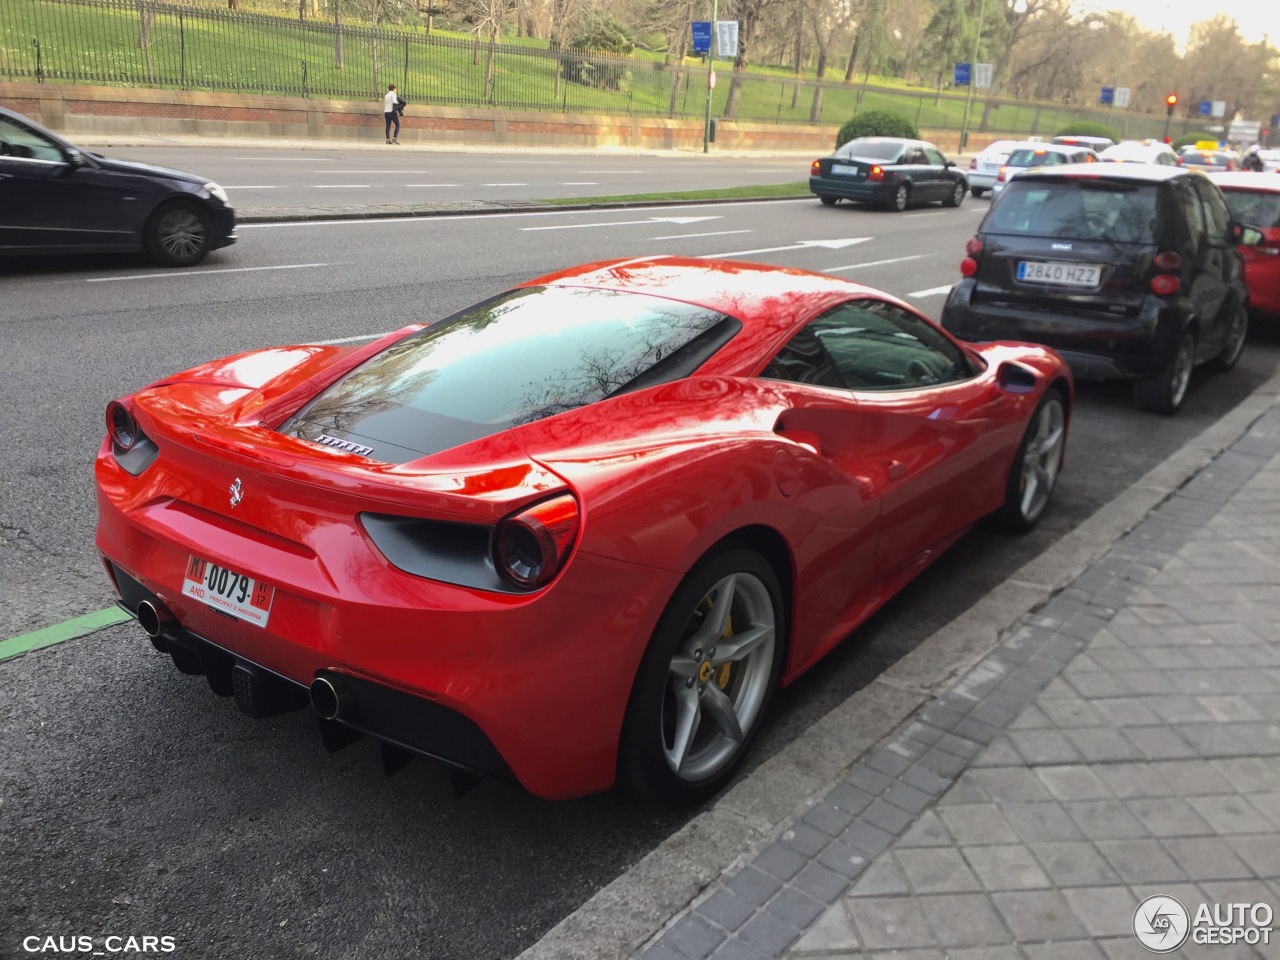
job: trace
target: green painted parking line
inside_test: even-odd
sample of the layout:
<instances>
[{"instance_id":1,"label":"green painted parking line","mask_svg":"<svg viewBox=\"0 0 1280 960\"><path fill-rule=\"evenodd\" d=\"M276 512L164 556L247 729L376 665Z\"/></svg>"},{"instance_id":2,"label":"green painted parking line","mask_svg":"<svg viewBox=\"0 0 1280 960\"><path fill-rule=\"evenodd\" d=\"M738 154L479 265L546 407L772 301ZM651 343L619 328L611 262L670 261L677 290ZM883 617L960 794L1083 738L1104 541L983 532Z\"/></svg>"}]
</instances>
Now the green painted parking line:
<instances>
[{"instance_id":1,"label":"green painted parking line","mask_svg":"<svg viewBox=\"0 0 1280 960\"><path fill-rule=\"evenodd\" d=\"M129 614L117 607L113 607L92 613L39 630L0 641L0 663L16 656L83 636L105 627L131 619Z\"/></svg>"}]
</instances>

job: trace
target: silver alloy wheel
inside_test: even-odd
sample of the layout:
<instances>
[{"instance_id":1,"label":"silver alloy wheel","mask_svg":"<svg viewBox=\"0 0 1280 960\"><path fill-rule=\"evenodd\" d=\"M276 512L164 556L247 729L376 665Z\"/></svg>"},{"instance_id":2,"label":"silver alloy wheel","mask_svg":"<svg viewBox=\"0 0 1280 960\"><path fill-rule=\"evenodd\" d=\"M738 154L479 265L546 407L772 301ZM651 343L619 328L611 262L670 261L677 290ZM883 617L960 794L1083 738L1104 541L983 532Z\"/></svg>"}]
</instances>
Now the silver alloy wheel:
<instances>
[{"instance_id":1,"label":"silver alloy wheel","mask_svg":"<svg viewBox=\"0 0 1280 960\"><path fill-rule=\"evenodd\" d=\"M176 262L183 263L199 256L204 249L207 242L205 222L199 214L183 207L176 207L163 214L156 228L156 238L166 257Z\"/></svg>"},{"instance_id":2,"label":"silver alloy wheel","mask_svg":"<svg viewBox=\"0 0 1280 960\"><path fill-rule=\"evenodd\" d=\"M1032 434L1026 445L1022 460L1020 511L1025 520L1033 522L1043 513L1053 492L1062 458L1062 449L1065 436L1065 413L1061 400L1051 395L1037 412Z\"/></svg>"},{"instance_id":3,"label":"silver alloy wheel","mask_svg":"<svg viewBox=\"0 0 1280 960\"><path fill-rule=\"evenodd\" d=\"M667 765L679 779L695 783L714 775L732 761L760 714L769 689L776 641L776 618L772 597L764 582L751 573L739 572L720 579L690 613L690 632L677 649L668 669L668 683L662 711L662 748Z\"/></svg>"},{"instance_id":4,"label":"silver alloy wheel","mask_svg":"<svg viewBox=\"0 0 1280 960\"><path fill-rule=\"evenodd\" d=\"M953 192L952 199L953 205L958 207L962 204L966 193L965 186L961 183L957 182Z\"/></svg>"},{"instance_id":5,"label":"silver alloy wheel","mask_svg":"<svg viewBox=\"0 0 1280 960\"><path fill-rule=\"evenodd\" d=\"M907 208L909 201L910 189L904 184L899 186L894 195L893 202L894 209L901 212Z\"/></svg>"},{"instance_id":6,"label":"silver alloy wheel","mask_svg":"<svg viewBox=\"0 0 1280 960\"><path fill-rule=\"evenodd\" d=\"M1194 338L1188 333L1182 338L1173 362L1173 367L1170 374L1170 386L1169 390L1170 406L1176 410L1180 405L1187 390L1194 362Z\"/></svg>"},{"instance_id":7,"label":"silver alloy wheel","mask_svg":"<svg viewBox=\"0 0 1280 960\"><path fill-rule=\"evenodd\" d=\"M1233 319L1225 340L1224 348L1218 361L1225 367L1231 367L1237 362L1245 344L1247 329L1247 314L1244 308L1237 307Z\"/></svg>"}]
</instances>

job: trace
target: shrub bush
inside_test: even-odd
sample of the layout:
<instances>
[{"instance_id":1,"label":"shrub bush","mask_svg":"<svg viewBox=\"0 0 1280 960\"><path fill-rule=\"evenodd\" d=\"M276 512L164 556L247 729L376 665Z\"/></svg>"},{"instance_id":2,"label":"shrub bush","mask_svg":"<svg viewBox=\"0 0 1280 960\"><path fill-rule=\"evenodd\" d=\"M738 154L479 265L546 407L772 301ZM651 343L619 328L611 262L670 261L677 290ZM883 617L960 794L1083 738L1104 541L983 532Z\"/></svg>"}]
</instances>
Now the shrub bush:
<instances>
[{"instance_id":1,"label":"shrub bush","mask_svg":"<svg viewBox=\"0 0 1280 960\"><path fill-rule=\"evenodd\" d=\"M1179 151L1186 146L1192 146L1197 142L1201 140L1219 142L1219 135L1209 132L1202 131L1183 134L1172 141L1172 146L1175 151Z\"/></svg>"},{"instance_id":2,"label":"shrub bush","mask_svg":"<svg viewBox=\"0 0 1280 960\"><path fill-rule=\"evenodd\" d=\"M1094 121L1079 121L1070 124L1055 132L1053 137L1070 135L1100 137L1105 137L1115 142L1119 142L1122 138L1114 129L1103 123Z\"/></svg>"},{"instance_id":3,"label":"shrub bush","mask_svg":"<svg viewBox=\"0 0 1280 960\"><path fill-rule=\"evenodd\" d=\"M836 144L837 149L849 141L860 137L879 136L919 139L919 131L906 117L892 111L868 110L856 115L842 125L837 135Z\"/></svg>"}]
</instances>

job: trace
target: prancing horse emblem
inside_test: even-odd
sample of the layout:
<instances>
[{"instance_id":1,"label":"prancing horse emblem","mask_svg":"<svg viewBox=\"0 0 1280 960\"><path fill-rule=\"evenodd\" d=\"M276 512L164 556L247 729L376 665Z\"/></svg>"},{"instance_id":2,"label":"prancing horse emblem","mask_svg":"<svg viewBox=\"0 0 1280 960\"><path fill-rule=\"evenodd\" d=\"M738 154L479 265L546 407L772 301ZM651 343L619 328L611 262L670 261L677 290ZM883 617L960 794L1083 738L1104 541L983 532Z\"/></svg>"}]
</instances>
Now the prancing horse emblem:
<instances>
[{"instance_id":1,"label":"prancing horse emblem","mask_svg":"<svg viewBox=\"0 0 1280 960\"><path fill-rule=\"evenodd\" d=\"M233 509L242 501L243 497L241 479L237 477L231 485L229 489L231 494L230 504Z\"/></svg>"}]
</instances>

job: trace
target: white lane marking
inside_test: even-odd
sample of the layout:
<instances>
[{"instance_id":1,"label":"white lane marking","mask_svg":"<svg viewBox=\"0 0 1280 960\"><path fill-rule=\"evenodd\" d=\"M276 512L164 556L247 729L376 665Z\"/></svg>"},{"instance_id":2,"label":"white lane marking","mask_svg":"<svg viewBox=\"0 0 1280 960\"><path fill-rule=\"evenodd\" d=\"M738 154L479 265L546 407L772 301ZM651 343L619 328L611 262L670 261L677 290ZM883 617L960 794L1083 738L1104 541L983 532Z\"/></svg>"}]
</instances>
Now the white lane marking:
<instances>
[{"instance_id":1,"label":"white lane marking","mask_svg":"<svg viewBox=\"0 0 1280 960\"><path fill-rule=\"evenodd\" d=\"M237 230L329 226L353 226L415 223L419 225L440 222L463 220L474 221L478 219L474 213L452 215L421 217L398 217L322 220L281 221L265 223L251 223L237 224ZM734 201L718 204L692 204L668 207L632 208L638 210L667 210L694 209L703 210L726 206L741 208L763 204L777 207L789 204L812 204L812 198L791 200ZM482 216L485 221L507 218L534 217L558 217L583 214L583 210L557 210L553 211L524 211L505 213L487 213ZM607 213L612 211L593 211Z\"/></svg>"},{"instance_id":2,"label":"white lane marking","mask_svg":"<svg viewBox=\"0 0 1280 960\"><path fill-rule=\"evenodd\" d=\"M315 170L311 172L320 173L357 174L378 174L391 173L398 174L422 172L420 168L402 169L330 169Z\"/></svg>"},{"instance_id":3,"label":"white lane marking","mask_svg":"<svg viewBox=\"0 0 1280 960\"><path fill-rule=\"evenodd\" d=\"M646 171L640 170L614 170L595 169L591 170L583 170L575 171L581 174L641 174Z\"/></svg>"},{"instance_id":4,"label":"white lane marking","mask_svg":"<svg viewBox=\"0 0 1280 960\"><path fill-rule=\"evenodd\" d=\"M492 162L501 165L561 165L563 161L547 161L525 160L497 160Z\"/></svg>"},{"instance_id":5,"label":"white lane marking","mask_svg":"<svg viewBox=\"0 0 1280 960\"><path fill-rule=\"evenodd\" d=\"M907 296L914 298L922 298L940 295L948 293L952 288L952 283L919 291L908 293Z\"/></svg>"},{"instance_id":6,"label":"white lane marking","mask_svg":"<svg viewBox=\"0 0 1280 960\"><path fill-rule=\"evenodd\" d=\"M425 187L440 188L448 188L457 187L457 184L449 183L421 183L419 184L405 184L406 187L417 187L421 188Z\"/></svg>"},{"instance_id":7,"label":"white lane marking","mask_svg":"<svg viewBox=\"0 0 1280 960\"><path fill-rule=\"evenodd\" d=\"M660 236L648 238L653 241L718 236L749 233L754 231L748 229L742 230L734 230L711 232Z\"/></svg>"},{"instance_id":8,"label":"white lane marking","mask_svg":"<svg viewBox=\"0 0 1280 960\"><path fill-rule=\"evenodd\" d=\"M570 186L585 185L598 185L598 182L592 181L584 181L580 182L564 182L560 185Z\"/></svg>"},{"instance_id":9,"label":"white lane marking","mask_svg":"<svg viewBox=\"0 0 1280 960\"><path fill-rule=\"evenodd\" d=\"M932 211L930 212L926 212L907 214L903 216L903 219L926 217L939 216L943 215L943 211Z\"/></svg>"},{"instance_id":10,"label":"white lane marking","mask_svg":"<svg viewBox=\"0 0 1280 960\"><path fill-rule=\"evenodd\" d=\"M502 183L487 183L483 186L492 187L516 187L529 186L529 183L500 182Z\"/></svg>"},{"instance_id":11,"label":"white lane marking","mask_svg":"<svg viewBox=\"0 0 1280 960\"><path fill-rule=\"evenodd\" d=\"M858 269L892 264L924 258L932 255L914 255L903 257L848 265L848 266L824 268L824 272L828 272Z\"/></svg>"},{"instance_id":12,"label":"white lane marking","mask_svg":"<svg viewBox=\"0 0 1280 960\"><path fill-rule=\"evenodd\" d=\"M299 269L325 267L335 265L332 263L304 263L253 267L195 270L175 270L148 274L86 278L84 282L109 282L129 280L166 279L200 275Z\"/></svg>"},{"instance_id":13,"label":"white lane marking","mask_svg":"<svg viewBox=\"0 0 1280 960\"><path fill-rule=\"evenodd\" d=\"M872 237L829 240L801 241L790 245L760 248L722 253L702 255L698 259L712 259L782 251L806 249L812 247L821 247L829 249L839 249L871 240Z\"/></svg>"},{"instance_id":14,"label":"white lane marking","mask_svg":"<svg viewBox=\"0 0 1280 960\"><path fill-rule=\"evenodd\" d=\"M276 189L276 185L234 185L222 184L224 189Z\"/></svg>"},{"instance_id":15,"label":"white lane marking","mask_svg":"<svg viewBox=\"0 0 1280 960\"><path fill-rule=\"evenodd\" d=\"M717 215L702 217L653 217L643 220L621 221L597 223L572 224L519 228L523 231L538 231L603 227L643 224L647 225L658 222L668 222L682 225L702 221L722 218Z\"/></svg>"},{"instance_id":16,"label":"white lane marking","mask_svg":"<svg viewBox=\"0 0 1280 960\"><path fill-rule=\"evenodd\" d=\"M385 336L387 332L381 333L355 336L316 341L310 341L311 345L336 345L377 339Z\"/></svg>"},{"instance_id":17,"label":"white lane marking","mask_svg":"<svg viewBox=\"0 0 1280 960\"><path fill-rule=\"evenodd\" d=\"M312 185L318 189L335 189L358 188L370 189L370 185L362 184L339 184L335 185Z\"/></svg>"},{"instance_id":18,"label":"white lane marking","mask_svg":"<svg viewBox=\"0 0 1280 960\"><path fill-rule=\"evenodd\" d=\"M291 162L296 160L309 159L310 162L339 162L338 158L293 157L285 156L270 156L268 157L234 157L235 160L264 161L270 161Z\"/></svg>"}]
</instances>

